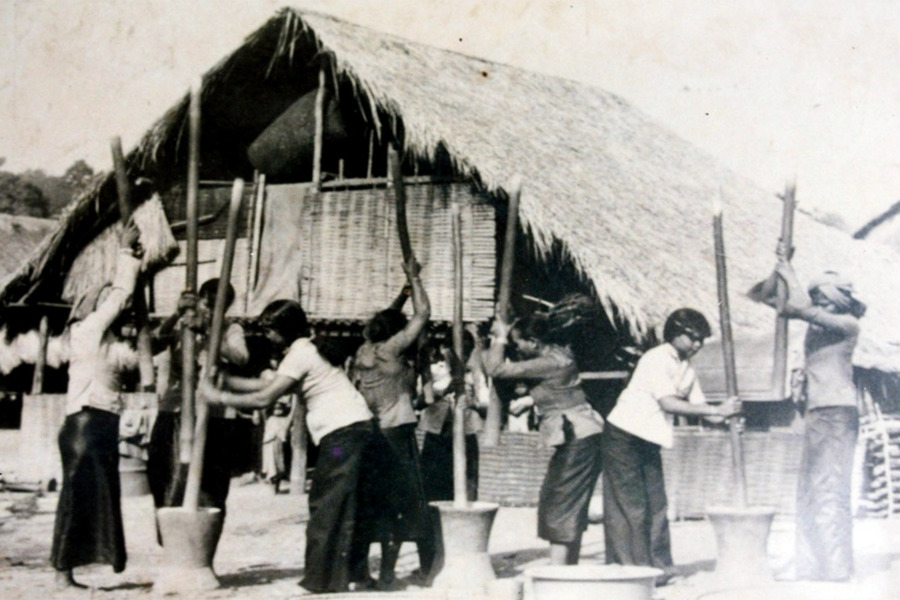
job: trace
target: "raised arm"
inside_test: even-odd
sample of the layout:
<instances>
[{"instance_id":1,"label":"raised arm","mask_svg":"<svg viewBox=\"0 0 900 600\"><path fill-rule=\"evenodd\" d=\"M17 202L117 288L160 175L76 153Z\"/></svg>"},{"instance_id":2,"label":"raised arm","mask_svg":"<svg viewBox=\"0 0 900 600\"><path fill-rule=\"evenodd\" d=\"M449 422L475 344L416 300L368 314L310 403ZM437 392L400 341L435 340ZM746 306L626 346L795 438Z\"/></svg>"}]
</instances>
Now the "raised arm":
<instances>
[{"instance_id":1,"label":"raised arm","mask_svg":"<svg viewBox=\"0 0 900 600\"><path fill-rule=\"evenodd\" d=\"M511 326L498 318L493 323L491 332L492 341L490 346L483 356L482 363L486 374L496 379L538 379L547 377L557 372L560 368L560 364L550 357L542 356L527 360L514 362L505 360L505 351Z\"/></svg>"},{"instance_id":2,"label":"raised arm","mask_svg":"<svg viewBox=\"0 0 900 600\"><path fill-rule=\"evenodd\" d=\"M110 292L102 302L83 320L101 332L106 331L121 313L135 289L138 274L140 270L142 253L139 241L139 231L132 221L124 226L120 236L120 247L116 263L116 269Z\"/></svg>"},{"instance_id":3,"label":"raised arm","mask_svg":"<svg viewBox=\"0 0 900 600\"><path fill-rule=\"evenodd\" d=\"M419 275L421 267L414 257L403 265L412 291L412 297L414 309L414 314L405 327L386 342L385 345L388 350L398 354L404 351L415 342L426 326L430 318L430 302Z\"/></svg>"},{"instance_id":4,"label":"raised arm","mask_svg":"<svg viewBox=\"0 0 900 600\"><path fill-rule=\"evenodd\" d=\"M843 313L839 314L828 312L824 308L814 305L809 295L797 277L791 264L786 261L780 261L777 267L778 274L786 283L788 287L788 298L782 313L786 317L798 319L846 334L856 334L859 330L859 324L857 318L852 315Z\"/></svg>"}]
</instances>

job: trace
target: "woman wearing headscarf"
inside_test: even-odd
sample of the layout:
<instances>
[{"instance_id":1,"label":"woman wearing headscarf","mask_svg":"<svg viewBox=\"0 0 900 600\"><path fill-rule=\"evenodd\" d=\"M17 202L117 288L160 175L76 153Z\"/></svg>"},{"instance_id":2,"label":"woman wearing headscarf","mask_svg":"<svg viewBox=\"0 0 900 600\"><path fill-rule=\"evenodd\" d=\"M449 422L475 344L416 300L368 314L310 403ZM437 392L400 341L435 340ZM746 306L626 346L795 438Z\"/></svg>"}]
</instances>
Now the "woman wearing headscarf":
<instances>
[{"instance_id":1,"label":"woman wearing headscarf","mask_svg":"<svg viewBox=\"0 0 900 600\"><path fill-rule=\"evenodd\" d=\"M788 292L782 315L792 319L799 319L808 323L804 344L806 388L806 403L804 441L798 481L796 540L796 578L812 580L845 581L853 575L851 492L852 464L858 433L857 391L853 378L852 356L860 331L859 319L865 314L866 305L857 298L852 282L833 271L827 271L811 280L807 288L802 286L783 248L779 246L775 275L785 282Z\"/></svg>"},{"instance_id":2,"label":"woman wearing headscarf","mask_svg":"<svg viewBox=\"0 0 900 600\"><path fill-rule=\"evenodd\" d=\"M582 537L587 526L589 502L601 471L601 435L604 424L602 417L592 409L582 388L581 381L574 355L569 348L557 343L545 315L533 314L511 325L497 317L492 326L492 343L484 358L485 372L495 379L526 380L530 385L531 396L541 416L539 429L543 446L555 448L540 490L538 510L538 536L550 542L550 562L555 565L578 564ZM520 360L504 360L508 343L514 345Z\"/></svg>"},{"instance_id":3,"label":"woman wearing headscarf","mask_svg":"<svg viewBox=\"0 0 900 600\"><path fill-rule=\"evenodd\" d=\"M69 378L66 406L67 416L60 431L58 440L63 470L63 479L57 507L50 561L56 572L57 588L85 587L73 578L73 568L94 563L110 564L117 574L125 569L126 557L120 498L119 454L118 450L119 418L123 409L121 394L122 374L138 366L133 340L123 335L129 324L126 306L133 293L141 263L142 251L136 226L130 222L121 232L115 275L112 284L98 288L81 299L73 309L68 331L70 351L68 372Z\"/></svg>"}]
</instances>

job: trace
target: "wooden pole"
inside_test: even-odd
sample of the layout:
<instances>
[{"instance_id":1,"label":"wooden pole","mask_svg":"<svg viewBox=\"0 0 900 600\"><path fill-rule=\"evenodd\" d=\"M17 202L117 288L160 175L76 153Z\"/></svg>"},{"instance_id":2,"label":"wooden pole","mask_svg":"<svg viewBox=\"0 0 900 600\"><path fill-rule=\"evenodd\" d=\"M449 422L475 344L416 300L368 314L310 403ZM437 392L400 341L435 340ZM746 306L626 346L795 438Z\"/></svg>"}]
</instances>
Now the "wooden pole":
<instances>
[{"instance_id":1,"label":"wooden pole","mask_svg":"<svg viewBox=\"0 0 900 600\"><path fill-rule=\"evenodd\" d=\"M140 385L142 391L148 391L154 388L155 376L153 362L153 357L148 312L144 290L144 280L140 278L133 294L132 305L136 318L138 330L136 347L139 361ZM124 226L133 215L134 205L132 198L130 181L128 177L120 137L116 136L111 139L111 149L117 187L118 203L121 220Z\"/></svg>"},{"instance_id":2,"label":"wooden pole","mask_svg":"<svg viewBox=\"0 0 900 600\"><path fill-rule=\"evenodd\" d=\"M290 483L290 494L295 495L301 495L305 493L306 475L308 458L307 451L306 404L299 401L295 395L291 400L294 405L290 441L292 451L291 458Z\"/></svg>"},{"instance_id":3,"label":"wooden pole","mask_svg":"<svg viewBox=\"0 0 900 600\"><path fill-rule=\"evenodd\" d=\"M453 348L457 358L453 374L454 379L453 410L453 429L452 433L454 496L454 506L463 507L467 506L465 436L464 427L466 403L464 380L465 372L463 334L463 258L460 209L458 202L452 202L451 207L451 225L454 273L454 295L452 333Z\"/></svg>"},{"instance_id":4,"label":"wooden pole","mask_svg":"<svg viewBox=\"0 0 900 600\"><path fill-rule=\"evenodd\" d=\"M189 137L186 212L186 265L185 292L196 293L198 282L198 219L200 132L201 107L200 82L194 82L190 92L189 117ZM190 327L183 327L182 332L182 398L181 419L179 435L179 459L182 466L190 463L192 452L194 425L194 403L196 379L196 360L197 352L195 335ZM196 313L195 309L187 309L184 315L185 321L191 322L195 319Z\"/></svg>"},{"instance_id":5,"label":"wooden pole","mask_svg":"<svg viewBox=\"0 0 900 600\"><path fill-rule=\"evenodd\" d=\"M31 395L37 395L43 393L43 383L47 352L47 348L49 337L49 318L45 315L40 318L38 331L39 337L39 341L38 352L35 364L31 389Z\"/></svg>"},{"instance_id":6,"label":"wooden pole","mask_svg":"<svg viewBox=\"0 0 900 600\"><path fill-rule=\"evenodd\" d=\"M776 318L773 360L772 388L777 399L784 399L788 394L786 387L789 319L782 315L787 299L787 288L781 278L776 278L776 305L778 310ZM792 250L793 222L796 205L794 184L788 184L783 197L782 227L780 241L789 254ZM785 258L790 259L790 255Z\"/></svg>"},{"instance_id":7,"label":"wooden pole","mask_svg":"<svg viewBox=\"0 0 900 600\"><path fill-rule=\"evenodd\" d=\"M517 173L510 181L508 185L509 200L503 250L497 308L497 317L508 323L510 316L510 303L512 280L515 258L515 246L520 196L521 196L522 178ZM493 447L499 445L502 422L502 404L497 394L492 394L488 405L484 433L482 442L485 447Z\"/></svg>"},{"instance_id":8,"label":"wooden pole","mask_svg":"<svg viewBox=\"0 0 900 600\"><path fill-rule=\"evenodd\" d=\"M313 184L318 188L321 182L321 164L323 149L324 127L325 75L325 66L319 68L318 81L318 86L315 99L315 119L314 142L313 168L312 179Z\"/></svg>"},{"instance_id":9,"label":"wooden pole","mask_svg":"<svg viewBox=\"0 0 900 600\"><path fill-rule=\"evenodd\" d=\"M374 147L374 131L370 131L369 137L369 141L367 162L366 177L368 178L372 178L373 161Z\"/></svg>"},{"instance_id":10,"label":"wooden pole","mask_svg":"<svg viewBox=\"0 0 900 600\"><path fill-rule=\"evenodd\" d=\"M245 181L237 178L233 184L226 231L225 245L213 312L204 375L205 379L212 381L215 377L224 331L224 316L226 308L227 292L230 281L236 244L238 220ZM201 477L203 468L209 409L208 404L198 397L196 401L196 421L191 459L185 491L184 506L194 510L198 509Z\"/></svg>"},{"instance_id":11,"label":"wooden pole","mask_svg":"<svg viewBox=\"0 0 900 600\"><path fill-rule=\"evenodd\" d=\"M255 202L255 208L253 219L250 245L251 265L250 274L248 280L248 299L250 295L250 291L254 290L257 282L259 267L262 227L265 207L266 181L266 174L260 174L258 180Z\"/></svg>"},{"instance_id":12,"label":"wooden pole","mask_svg":"<svg viewBox=\"0 0 900 600\"><path fill-rule=\"evenodd\" d=\"M508 322L510 315L510 306L511 288L515 257L515 242L522 183L521 177L516 173L508 185L509 200L502 258L500 286L498 295L497 312L500 318Z\"/></svg>"},{"instance_id":13,"label":"wooden pole","mask_svg":"<svg viewBox=\"0 0 900 600\"><path fill-rule=\"evenodd\" d=\"M389 174L394 192L394 196L396 213L396 225L404 263L408 262L413 256L409 234L406 213L406 194L402 174L402 165L396 148L391 146L388 151Z\"/></svg>"},{"instance_id":14,"label":"wooden pole","mask_svg":"<svg viewBox=\"0 0 900 600\"><path fill-rule=\"evenodd\" d=\"M729 398L736 398L738 394L737 378L727 285L727 273L721 203L717 201L714 206L713 226L720 322L727 394ZM732 451L732 465L737 499L740 507L746 507L747 501L746 480L739 417L731 417L729 428Z\"/></svg>"}]
</instances>

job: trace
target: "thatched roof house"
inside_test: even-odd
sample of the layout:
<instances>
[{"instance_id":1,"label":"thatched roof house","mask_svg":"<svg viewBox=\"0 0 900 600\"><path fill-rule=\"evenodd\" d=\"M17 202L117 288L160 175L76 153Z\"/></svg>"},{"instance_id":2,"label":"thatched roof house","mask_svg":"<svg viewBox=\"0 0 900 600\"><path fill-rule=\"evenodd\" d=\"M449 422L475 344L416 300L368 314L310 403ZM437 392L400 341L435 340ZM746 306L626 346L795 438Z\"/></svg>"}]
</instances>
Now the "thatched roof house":
<instances>
[{"instance_id":1,"label":"thatched roof house","mask_svg":"<svg viewBox=\"0 0 900 600\"><path fill-rule=\"evenodd\" d=\"M203 151L201 178L227 180L237 176L251 178L255 168L248 149L278 118L317 87L320 63L326 63L329 95L343 119L343 138L324 149L325 170L338 171L333 147L349 148L343 168L359 171L368 154L354 154L352 148L369 148L369 131L379 145L397 141L406 152L405 170L448 174L475 182L502 207L504 184L518 171L524 178L519 217L536 256L566 262L603 304L613 323L625 323L638 336L657 326L669 311L680 306L696 306L714 320L718 311L711 222L713 200L723 203L734 328L738 334L771 329L772 312L747 300L742 293L772 269L782 206L774 194L740 178L615 95L597 88L410 42L323 15L283 9L203 77ZM860 366L900 372L900 317L891 304L900 294L895 256L884 248L857 241L800 213L795 222L796 266L802 277L829 268L851 273L870 306L865 335L856 358ZM118 218L112 175L70 209L56 233L0 292L0 301L49 298L60 294L60 273L66 273L75 255L102 229ZM161 189L170 189L184 181L187 147L187 96L156 123L127 158L132 176L150 176Z\"/></svg>"}]
</instances>

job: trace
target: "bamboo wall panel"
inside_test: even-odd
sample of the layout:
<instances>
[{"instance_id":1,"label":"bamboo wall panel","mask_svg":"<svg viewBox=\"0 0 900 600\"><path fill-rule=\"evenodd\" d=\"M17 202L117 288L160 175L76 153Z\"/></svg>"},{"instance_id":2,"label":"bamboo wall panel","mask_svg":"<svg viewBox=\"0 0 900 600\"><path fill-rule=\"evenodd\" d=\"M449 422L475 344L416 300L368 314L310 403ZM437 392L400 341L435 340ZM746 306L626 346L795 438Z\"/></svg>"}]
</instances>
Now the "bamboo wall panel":
<instances>
[{"instance_id":1,"label":"bamboo wall panel","mask_svg":"<svg viewBox=\"0 0 900 600\"><path fill-rule=\"evenodd\" d=\"M396 224L393 189L382 187L318 192L309 185L271 186L267 189L260 261L260 275L250 303L252 313L258 312L267 303L279 297L300 300L310 317L317 320L364 320L391 303L405 282ZM407 218L411 242L422 268L422 279L431 300L433 320L449 321L452 316L452 257L450 243L450 202L461 203L464 244L464 318L469 321L485 320L493 314L495 266L496 262L494 209L485 196L474 193L467 184L424 184L407 186Z\"/></svg>"}]
</instances>

